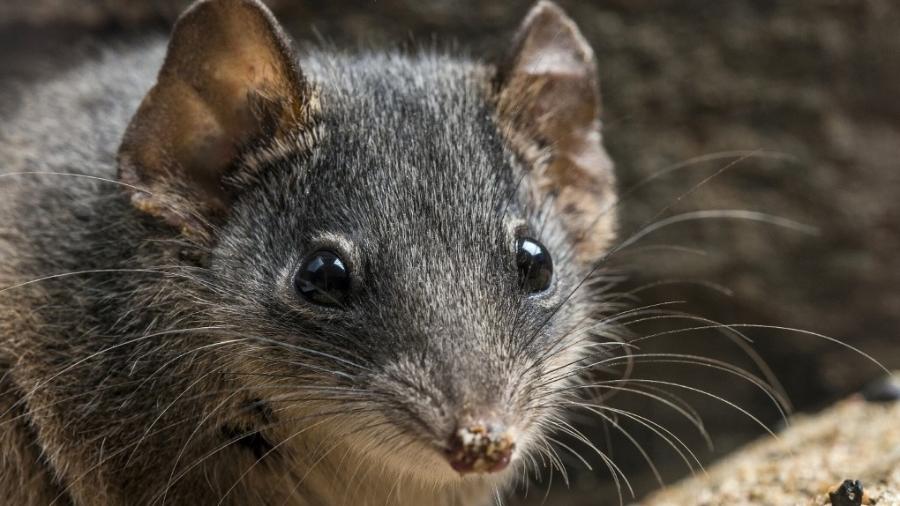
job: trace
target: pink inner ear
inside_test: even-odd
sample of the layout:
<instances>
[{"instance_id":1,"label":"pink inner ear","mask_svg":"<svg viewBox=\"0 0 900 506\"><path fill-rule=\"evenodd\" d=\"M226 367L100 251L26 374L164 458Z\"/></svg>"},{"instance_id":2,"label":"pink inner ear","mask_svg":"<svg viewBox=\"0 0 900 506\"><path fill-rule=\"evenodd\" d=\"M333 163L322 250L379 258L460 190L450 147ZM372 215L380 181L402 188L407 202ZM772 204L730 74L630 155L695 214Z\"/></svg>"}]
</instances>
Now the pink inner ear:
<instances>
[{"instance_id":1,"label":"pink inner ear","mask_svg":"<svg viewBox=\"0 0 900 506\"><path fill-rule=\"evenodd\" d=\"M234 141L228 133L224 131L218 123L210 121L202 127L204 131L192 140L191 145L186 150L186 162L195 168L194 177L197 181L210 186L219 180L222 166L227 166L235 156Z\"/></svg>"},{"instance_id":2,"label":"pink inner ear","mask_svg":"<svg viewBox=\"0 0 900 506\"><path fill-rule=\"evenodd\" d=\"M512 66L504 71L503 106L512 110L517 109L523 113L519 118L532 125L521 125L557 145L571 146L581 144L579 137L595 126L595 121L599 115L600 105L596 66L592 50L571 19L556 5L547 1L541 1L530 12L516 36L513 55L506 61Z\"/></svg>"},{"instance_id":3,"label":"pink inner ear","mask_svg":"<svg viewBox=\"0 0 900 506\"><path fill-rule=\"evenodd\" d=\"M292 128L302 115L308 96L302 77L296 68L289 44L277 23L264 5L257 0L213 0L196 3L184 13L176 24L157 83L142 103L126 131L119 153L121 179L152 190L137 197L135 202L142 211L158 216L181 228L194 227L198 221L184 217L211 215L227 210L230 196L222 184L223 177L233 169L241 148L268 135L282 134ZM257 111L256 96L264 96L266 111Z\"/></svg>"},{"instance_id":4,"label":"pink inner ear","mask_svg":"<svg viewBox=\"0 0 900 506\"><path fill-rule=\"evenodd\" d=\"M560 8L550 2L541 1L526 18L517 36L513 54L507 61L510 66L503 69L498 108L500 121L505 123L503 130L510 144L529 164L535 191L557 195L555 202L564 226L576 245L575 256L588 262L600 256L614 236L614 179L611 161L603 147L599 126L600 101L596 65L592 50L575 25ZM537 146L546 146L552 156L547 160Z\"/></svg>"}]
</instances>

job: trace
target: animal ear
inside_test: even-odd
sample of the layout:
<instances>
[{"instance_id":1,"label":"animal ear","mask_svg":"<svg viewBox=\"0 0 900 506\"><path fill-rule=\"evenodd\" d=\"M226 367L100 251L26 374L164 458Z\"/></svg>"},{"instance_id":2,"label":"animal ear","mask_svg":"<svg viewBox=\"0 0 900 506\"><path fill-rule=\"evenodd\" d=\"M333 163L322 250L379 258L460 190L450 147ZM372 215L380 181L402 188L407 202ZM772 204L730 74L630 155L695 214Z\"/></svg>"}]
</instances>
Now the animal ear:
<instances>
[{"instance_id":1,"label":"animal ear","mask_svg":"<svg viewBox=\"0 0 900 506\"><path fill-rule=\"evenodd\" d=\"M185 232L204 233L209 223L227 211L232 196L222 180L247 147L255 143L276 141L306 116L310 99L308 89L296 65L288 40L268 9L259 0L201 0L192 5L176 22L165 59L154 86L144 98L126 131L118 153L119 179L128 185L133 204L140 210L160 218Z\"/></svg>"},{"instance_id":2,"label":"animal ear","mask_svg":"<svg viewBox=\"0 0 900 506\"><path fill-rule=\"evenodd\" d=\"M498 114L513 147L529 166L536 190L545 197L549 194L574 244L577 256L586 261L594 259L605 251L614 234L614 181L611 162L602 144L599 119L601 108L596 62L591 48L574 23L555 3L541 0L532 8L516 34L512 50L498 71L499 91Z\"/></svg>"}]
</instances>

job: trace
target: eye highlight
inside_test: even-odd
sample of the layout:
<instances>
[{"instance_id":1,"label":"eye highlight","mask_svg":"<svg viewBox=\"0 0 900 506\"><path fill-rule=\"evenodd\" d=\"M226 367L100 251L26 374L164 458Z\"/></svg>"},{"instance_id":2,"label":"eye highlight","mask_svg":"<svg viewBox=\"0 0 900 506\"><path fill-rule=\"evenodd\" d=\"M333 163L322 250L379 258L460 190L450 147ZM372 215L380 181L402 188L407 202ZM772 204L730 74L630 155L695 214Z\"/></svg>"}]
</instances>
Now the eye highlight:
<instances>
[{"instance_id":1,"label":"eye highlight","mask_svg":"<svg viewBox=\"0 0 900 506\"><path fill-rule=\"evenodd\" d=\"M296 292L311 302L325 306L338 306L346 299L350 289L351 279L349 270L343 260L334 252L326 250L321 250L315 252L306 259L294 276L293 283Z\"/></svg>"},{"instance_id":2,"label":"eye highlight","mask_svg":"<svg viewBox=\"0 0 900 506\"><path fill-rule=\"evenodd\" d=\"M519 238L516 243L516 259L519 275L519 285L526 293L535 293L545 291L550 285L553 273L553 265L551 257L547 249L537 240L529 238Z\"/></svg>"}]
</instances>

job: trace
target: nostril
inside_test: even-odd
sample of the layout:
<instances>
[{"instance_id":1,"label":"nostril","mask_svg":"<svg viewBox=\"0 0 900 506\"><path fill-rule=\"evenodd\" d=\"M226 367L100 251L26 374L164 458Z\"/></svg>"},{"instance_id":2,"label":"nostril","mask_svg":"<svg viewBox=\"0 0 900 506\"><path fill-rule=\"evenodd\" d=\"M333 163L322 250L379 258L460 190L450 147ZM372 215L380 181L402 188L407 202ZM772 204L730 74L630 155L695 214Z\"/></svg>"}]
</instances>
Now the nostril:
<instances>
[{"instance_id":1,"label":"nostril","mask_svg":"<svg viewBox=\"0 0 900 506\"><path fill-rule=\"evenodd\" d=\"M491 473L500 471L506 468L510 462L515 445L515 439L511 432L504 427L478 423L457 430L451 435L445 452L452 468L461 474L472 473Z\"/></svg>"}]
</instances>

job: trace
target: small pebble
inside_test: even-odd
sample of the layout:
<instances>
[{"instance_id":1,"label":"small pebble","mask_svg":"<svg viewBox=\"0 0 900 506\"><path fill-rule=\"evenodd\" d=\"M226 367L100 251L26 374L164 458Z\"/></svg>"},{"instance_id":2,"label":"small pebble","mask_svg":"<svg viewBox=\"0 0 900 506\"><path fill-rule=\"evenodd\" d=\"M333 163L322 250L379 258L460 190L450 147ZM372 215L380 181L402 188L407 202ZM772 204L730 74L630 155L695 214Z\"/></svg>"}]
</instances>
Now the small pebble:
<instances>
[{"instance_id":1,"label":"small pebble","mask_svg":"<svg viewBox=\"0 0 900 506\"><path fill-rule=\"evenodd\" d=\"M860 480L851 480L847 479L834 491L829 493L829 498L832 506L861 506L863 498L863 488Z\"/></svg>"}]
</instances>

